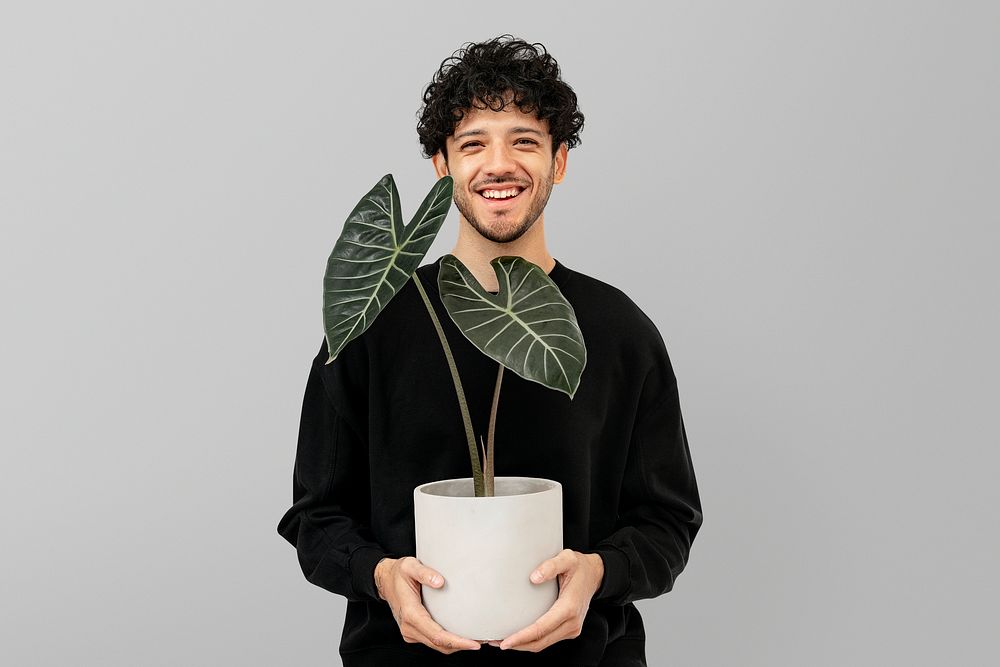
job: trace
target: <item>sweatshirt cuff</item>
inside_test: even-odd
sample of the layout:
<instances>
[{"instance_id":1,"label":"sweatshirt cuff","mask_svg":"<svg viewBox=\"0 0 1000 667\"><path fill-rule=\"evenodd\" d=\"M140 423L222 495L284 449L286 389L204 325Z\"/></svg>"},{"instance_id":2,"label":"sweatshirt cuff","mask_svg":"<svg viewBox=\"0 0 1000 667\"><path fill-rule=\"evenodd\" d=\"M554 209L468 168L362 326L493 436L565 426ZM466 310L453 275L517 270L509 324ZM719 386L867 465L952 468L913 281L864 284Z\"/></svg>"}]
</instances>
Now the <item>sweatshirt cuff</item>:
<instances>
[{"instance_id":1,"label":"sweatshirt cuff","mask_svg":"<svg viewBox=\"0 0 1000 667\"><path fill-rule=\"evenodd\" d=\"M374 579L374 570L379 561L390 555L380 548L369 546L361 546L351 553L348 566L351 574L352 587L357 595L375 601L382 602L378 594Z\"/></svg>"},{"instance_id":2,"label":"sweatshirt cuff","mask_svg":"<svg viewBox=\"0 0 1000 667\"><path fill-rule=\"evenodd\" d=\"M596 601L603 601L621 605L629 592L630 586L629 562L626 554L620 549L612 545L601 545L592 549L592 553L598 553L604 562L604 575L601 584L592 599Z\"/></svg>"}]
</instances>

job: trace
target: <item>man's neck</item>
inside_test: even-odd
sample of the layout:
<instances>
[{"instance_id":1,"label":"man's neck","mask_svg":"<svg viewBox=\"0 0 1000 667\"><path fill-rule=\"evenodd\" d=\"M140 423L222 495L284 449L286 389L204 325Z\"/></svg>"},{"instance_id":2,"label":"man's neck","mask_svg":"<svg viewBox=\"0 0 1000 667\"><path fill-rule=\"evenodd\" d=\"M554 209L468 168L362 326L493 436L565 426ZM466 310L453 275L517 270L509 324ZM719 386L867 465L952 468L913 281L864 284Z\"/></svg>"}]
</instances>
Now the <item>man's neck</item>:
<instances>
[{"instance_id":1,"label":"man's neck","mask_svg":"<svg viewBox=\"0 0 1000 667\"><path fill-rule=\"evenodd\" d=\"M555 261L549 253L545 241L543 220L540 216L527 232L518 239L509 243L495 243L481 236L473 227L463 220L459 224L459 235L451 254L458 258L473 274L476 279L485 290L495 293L499 291L498 280L490 262L494 258L507 255L519 256L537 265L547 273L551 272L555 265Z\"/></svg>"}]
</instances>

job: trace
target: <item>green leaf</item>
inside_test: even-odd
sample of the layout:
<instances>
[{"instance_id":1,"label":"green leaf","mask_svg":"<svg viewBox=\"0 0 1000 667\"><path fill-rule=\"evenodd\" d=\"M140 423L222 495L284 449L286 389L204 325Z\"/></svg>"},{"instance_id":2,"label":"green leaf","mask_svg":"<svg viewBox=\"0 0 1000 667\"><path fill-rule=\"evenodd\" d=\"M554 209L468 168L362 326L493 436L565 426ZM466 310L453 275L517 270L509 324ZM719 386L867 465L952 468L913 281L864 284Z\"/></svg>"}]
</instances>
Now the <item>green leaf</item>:
<instances>
[{"instance_id":1,"label":"green leaf","mask_svg":"<svg viewBox=\"0 0 1000 667\"><path fill-rule=\"evenodd\" d=\"M552 280L540 267L520 257L508 256L494 258L490 263L498 277L499 293L493 294L483 289L470 271L454 256L449 254L442 259L438 282L442 300L451 318L466 337L481 351L522 377L563 392L572 398L577 390L586 361L586 347L572 307Z\"/></svg>"},{"instance_id":2,"label":"green leaf","mask_svg":"<svg viewBox=\"0 0 1000 667\"><path fill-rule=\"evenodd\" d=\"M441 226L451 205L453 190L452 176L445 176L438 180L427 195L408 226L403 227L399 196L391 174L387 174L361 199L348 218L328 260L324 281L323 314L329 357L326 363L331 363L346 344L363 333L392 298L410 278L429 249Z\"/></svg>"}]
</instances>

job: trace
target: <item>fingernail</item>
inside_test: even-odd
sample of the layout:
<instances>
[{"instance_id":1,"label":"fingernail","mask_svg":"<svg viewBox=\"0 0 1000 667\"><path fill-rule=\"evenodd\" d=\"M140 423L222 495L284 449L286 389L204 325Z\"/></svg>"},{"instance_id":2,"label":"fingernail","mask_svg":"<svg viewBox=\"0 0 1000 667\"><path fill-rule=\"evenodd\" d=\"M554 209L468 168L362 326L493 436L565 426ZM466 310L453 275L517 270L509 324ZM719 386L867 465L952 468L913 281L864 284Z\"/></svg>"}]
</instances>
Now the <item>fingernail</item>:
<instances>
[{"instance_id":1,"label":"fingernail","mask_svg":"<svg viewBox=\"0 0 1000 667\"><path fill-rule=\"evenodd\" d=\"M433 575L431 579L431 583L436 586L440 584L441 582L441 577L437 575Z\"/></svg>"},{"instance_id":2,"label":"fingernail","mask_svg":"<svg viewBox=\"0 0 1000 667\"><path fill-rule=\"evenodd\" d=\"M531 577L532 581L536 582L537 583L541 581L542 577L542 573L538 571L536 571L532 573Z\"/></svg>"}]
</instances>

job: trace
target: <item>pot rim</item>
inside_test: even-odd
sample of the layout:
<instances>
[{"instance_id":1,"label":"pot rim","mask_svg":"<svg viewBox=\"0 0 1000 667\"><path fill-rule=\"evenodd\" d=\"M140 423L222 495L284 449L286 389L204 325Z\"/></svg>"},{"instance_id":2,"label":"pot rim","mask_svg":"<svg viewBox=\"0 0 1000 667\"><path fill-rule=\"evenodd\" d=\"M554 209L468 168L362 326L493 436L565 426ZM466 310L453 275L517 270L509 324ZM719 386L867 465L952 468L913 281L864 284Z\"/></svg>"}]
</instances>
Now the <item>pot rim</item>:
<instances>
[{"instance_id":1,"label":"pot rim","mask_svg":"<svg viewBox=\"0 0 1000 667\"><path fill-rule=\"evenodd\" d=\"M458 496L442 495L431 492L431 487L456 482L467 482L472 485L474 477L467 477L436 480L419 485L414 488L414 495L420 494L424 496L442 500L500 500L506 498L515 498L553 492L557 490L561 491L561 482L545 478L521 476L497 476L493 478L495 482L502 480L521 480L541 483L546 486L535 491L507 495L483 497L469 496Z\"/></svg>"}]
</instances>

